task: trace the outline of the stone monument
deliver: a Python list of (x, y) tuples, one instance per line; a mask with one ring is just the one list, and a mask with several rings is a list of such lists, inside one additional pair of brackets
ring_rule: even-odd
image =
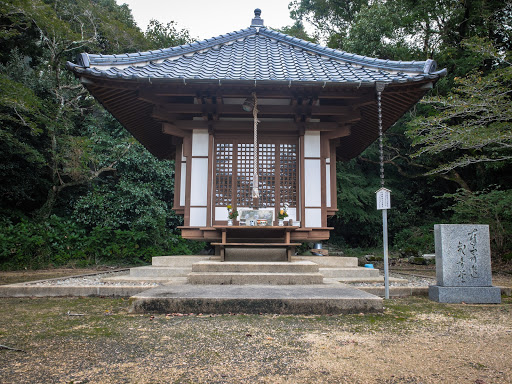
[(434, 301), (446, 303), (501, 303), (501, 288), (492, 286), (491, 261), (489, 225), (451, 224), (439, 224), (434, 226), (435, 237), (436, 271), (437, 285), (429, 286), (429, 298)]

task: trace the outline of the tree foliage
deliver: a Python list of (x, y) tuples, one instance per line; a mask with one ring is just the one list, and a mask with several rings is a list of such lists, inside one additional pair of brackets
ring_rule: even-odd
[[(74, 258), (85, 264), (101, 259), (107, 260), (143, 258), (155, 253), (187, 252), (188, 242), (184, 242), (172, 233), (181, 220), (171, 212), (173, 196), (173, 162), (159, 162), (144, 149), (107, 113), (94, 101), (83, 87), (65, 68), (65, 61), (73, 60), (76, 54), (85, 51), (107, 54), (152, 49), (159, 43), (182, 44), (188, 41), (188, 31), (175, 29), (172, 22), (165, 26), (153, 23), (146, 35), (138, 28), (127, 5), (118, 6), (115, 0), (10, 0), (0, 2), (0, 162), (0, 178), (4, 181), (0, 186), (0, 221), (3, 225), (0, 235), (5, 246), (0, 250), (0, 261), (13, 266), (31, 266), (52, 263), (61, 264)], [(72, 233), (84, 240), (74, 244)]]
[(173, 20), (165, 25), (157, 20), (153, 19), (150, 21), (146, 31), (145, 36), (149, 43), (149, 49), (158, 49), (179, 46), (191, 42), (191, 38), (188, 30), (184, 29), (178, 30), (177, 24)]
[[(0, 179), (0, 265), (31, 267), (50, 263), (63, 264), (73, 260), (82, 264), (128, 259), (134, 261), (165, 253), (188, 253), (192, 246), (173, 233), (181, 219), (172, 212), (174, 163), (155, 160), (107, 113), (91, 97), (64, 67), (64, 63), (84, 51), (106, 54), (141, 51), (190, 43), (190, 33), (174, 24), (152, 20), (145, 33), (138, 28), (128, 7), (109, 0), (0, 0)], [(500, 0), (426, 0), (422, 2), (411, 0), (375, 1), (295, 0), (289, 5), (295, 24), (279, 31), (314, 42), (326, 41), (329, 46), (358, 54), (398, 60), (437, 59), (439, 67), (448, 69), (448, 76), (440, 80), (426, 102), (414, 108), (387, 132), (385, 139), (386, 186), (393, 190), (393, 207), (389, 217), (390, 237), (395, 248), (414, 252), (431, 251), (432, 225), (439, 222), (485, 222), (491, 226), (495, 255), (507, 254), (511, 248), (510, 192), (512, 188), (511, 155), (511, 96), (512, 2)], [(350, 247), (375, 246), (381, 241), (379, 213), (375, 209), (375, 191), (379, 188), (377, 147), (373, 145), (357, 158), (346, 164), (338, 164), (338, 213), (328, 222), (335, 227), (333, 238)], [(310, 22), (317, 28), (311, 35), (306, 32), (303, 22)]]
[(512, 85), (512, 66), (492, 46), (481, 40), (473, 41), (471, 47), (483, 49), (487, 46), (494, 49), (487, 50), (492, 56), (484, 57), (493, 59), (495, 68), (485, 73), (481, 70), (475, 70), (462, 78), (456, 77), (454, 81), (455, 85), (446, 96), (431, 96), (423, 102), (432, 105), (435, 111), (431, 116), (414, 120), (408, 133), (413, 140), (413, 145), (419, 148), (413, 156), (419, 156), (423, 155), (434, 156), (445, 153), (451, 154), (437, 167), (428, 173), (445, 173), (454, 169), (480, 163), (495, 162), (506, 163), (512, 161), (512, 102), (510, 89)]
[[(355, 247), (371, 247), (379, 244), (379, 225), (378, 214), (374, 207), (374, 198), (376, 187), (379, 183), (379, 174), (377, 168), (372, 164), (361, 162), (358, 158), (346, 163), (338, 162), (337, 167), (338, 211), (334, 217), (330, 219), (329, 225), (336, 227), (333, 234), (342, 237), (342, 243)], [(368, 151), (372, 151), (371, 147)]]
[(311, 36), (308, 34), (302, 21), (297, 20), (293, 25), (275, 29), (277, 31), (303, 40), (312, 42), (318, 44), (320, 38), (318, 34)]
[(330, 47), (336, 48), (363, 55), (400, 60), (415, 58), (426, 58), (431, 57), (441, 43), (443, 31), (450, 16), (458, 11), (459, 5), (456, 0), (429, 0), (420, 2), (412, 0), (388, 1), (366, 1), (362, 0), (340, 1), (323, 0), (319, 1), (309, 0), (294, 0), (290, 5), (292, 18), (299, 20), (304, 20), (314, 25), (327, 42)]
[[(503, 196), (512, 189), (511, 166), (511, 79), (510, 56), (512, 40), (512, 2), (493, 0), (428, 0), (421, 2), (413, 0), (374, 1), (352, 0), (342, 2), (329, 0), (295, 0), (290, 3), (291, 17), (298, 21), (309, 22), (329, 46), (358, 54), (396, 60), (415, 60), (436, 59), (439, 67), (448, 69), (448, 76), (440, 80), (425, 102), (414, 108), (390, 129), (385, 136), (385, 162), (387, 184), (393, 191), (393, 208), (389, 217), (391, 234), (398, 249), (414, 243), (418, 252), (429, 248), (422, 239), (432, 239), (431, 228), (434, 223), (462, 220), (462, 207), (466, 208), (465, 217), (478, 222), (478, 211), (492, 212), (493, 196)], [(348, 172), (338, 204), (341, 209), (333, 223), (337, 228), (337, 234), (354, 247), (372, 236), (364, 231), (368, 226), (368, 213), (364, 209), (374, 209), (373, 195), (362, 193), (363, 174), (372, 179), (377, 173), (375, 166), (380, 161), (371, 147), (342, 171)], [(487, 221), (496, 232), (500, 224), (511, 219), (488, 215)], [(493, 245), (498, 254), (503, 254), (510, 245), (500, 246), (496, 241)], [(493, 184), (498, 185), (500, 193), (484, 192)], [(457, 201), (452, 199), (461, 187), (463, 192)], [(374, 190), (378, 188), (378, 183), (374, 182)], [(351, 198), (353, 191), (357, 199)], [(357, 207), (364, 207), (359, 213)], [(358, 238), (358, 232), (364, 239)]]
[(454, 214), (453, 218), (458, 222), (465, 223), (475, 223), (488, 224), (490, 228), (492, 247), (496, 253), (506, 255), (512, 248), (512, 189), (502, 190), (495, 186), (490, 186), (489, 188), (476, 192), (472, 192), (465, 190), (459, 190), (455, 193), (446, 195), (445, 198), (451, 198), (455, 201), (452, 207)]

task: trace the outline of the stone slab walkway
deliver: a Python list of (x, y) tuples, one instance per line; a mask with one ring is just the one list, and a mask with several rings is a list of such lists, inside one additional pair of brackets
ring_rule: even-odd
[(133, 296), (131, 311), (136, 313), (253, 313), (308, 314), (329, 314), (383, 312), (383, 299), (372, 294), (344, 285), (294, 285), (290, 286), (276, 285), (174, 285), (154, 288)]

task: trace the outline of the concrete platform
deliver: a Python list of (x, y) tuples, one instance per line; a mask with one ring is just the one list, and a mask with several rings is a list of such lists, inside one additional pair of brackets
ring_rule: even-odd
[[(269, 260), (262, 262), (241, 261), (235, 262), (227, 261), (220, 263), (220, 258), (216, 256), (161, 256), (153, 258), (151, 266), (130, 268), (130, 276), (120, 279), (105, 279), (105, 281), (119, 281), (172, 282), (179, 278), (188, 276), (192, 272), (190, 282), (196, 284), (268, 284), (276, 285), (280, 283), (276, 276), (263, 276), (259, 278), (255, 275), (239, 276), (231, 279), (230, 275), (204, 276), (197, 275), (214, 272), (253, 273), (259, 272), (268, 273), (286, 272), (291, 273), (299, 273), (300, 265), (304, 265), (302, 272), (309, 268), (308, 273), (313, 274), (301, 282), (299, 276), (285, 276), (280, 284), (321, 284), (320, 274), (324, 279), (336, 279), (340, 282), (380, 282), (384, 280), (379, 274), (379, 270), (359, 267), (357, 258), (353, 257), (325, 256), (293, 256), (291, 262), (273, 262)], [(285, 263), (275, 268), (273, 263)], [(314, 271), (311, 267), (312, 263), (316, 265)], [(233, 269), (230, 265), (237, 266), (238, 270)], [(218, 262), (219, 266), (213, 266)]]
[(290, 285), (323, 284), (323, 275), (319, 273), (319, 268), (317, 264), (313, 262), (305, 260), (289, 262), (251, 262), (245, 261), (241, 262), (201, 261), (193, 264), (192, 268), (192, 272), (188, 274), (187, 279), (190, 284), (216, 285)]
[(293, 256), (291, 261), (300, 260), (306, 260), (311, 261), (319, 265), (320, 268), (343, 268), (358, 267), (358, 260), (356, 257), (336, 256), (315, 256)]
[(163, 267), (190, 268), (194, 263), (205, 260), (216, 259), (221, 259), (206, 255), (175, 255), (173, 256), (158, 256), (152, 257), (152, 266), (157, 267)]
[(151, 289), (131, 297), (131, 313), (254, 313), (307, 314), (337, 314), (383, 312), (383, 299), (379, 297), (357, 289), (340, 284), (339, 286), (333, 285), (303, 285), (297, 286), (245, 285), (241, 286), (233, 285), (226, 286), (218, 285), (187, 285), (163, 286)]
[(0, 297), (4, 298), (15, 297), (129, 297), (149, 289), (147, 286), (134, 285), (132, 286), (41, 286), (24, 284), (0, 285)]
[(202, 261), (192, 264), (192, 272), (198, 273), (203, 272), (253, 272), (270, 273), (285, 272), (305, 273), (318, 272), (319, 270), (318, 265), (310, 261), (302, 261), (282, 262), (231, 262), (227, 261), (223, 262), (217, 261)]
[(143, 280), (154, 278), (177, 277), (186, 277), (191, 271), (191, 267), (179, 267), (157, 266), (144, 266), (142, 267), (136, 267), (130, 269), (130, 277), (134, 277)]
[(319, 272), (326, 278), (338, 278), (342, 279), (347, 278), (358, 278), (362, 279), (371, 278), (379, 278), (379, 270), (375, 269), (356, 267), (348, 267), (346, 268), (319, 268)]
[(178, 277), (186, 277), (192, 270), (192, 265), (195, 263), (210, 259), (210, 256), (192, 255), (193, 256), (184, 255), (186, 256), (181, 255), (177, 256), (164, 256), (152, 257), (152, 266), (135, 267), (130, 269), (130, 279), (125, 281), (129, 281), (132, 277), (139, 281), (156, 281), (156, 282), (165, 280), (166, 277), (169, 280)]
[(286, 248), (282, 247), (277, 248), (272, 246), (260, 248), (251, 248), (239, 246), (230, 246), (225, 248), (225, 256), (224, 260), (227, 261), (254, 262), (252, 261), (268, 262), (272, 262), (287, 261), (288, 257)]
[(250, 273), (236, 272), (238, 273), (226, 272), (198, 273), (191, 272), (188, 276), (187, 279), (190, 284), (203, 285), (245, 285), (249, 284), (264, 285), (289, 285), (322, 284), (323, 280), (323, 276), (319, 273)]

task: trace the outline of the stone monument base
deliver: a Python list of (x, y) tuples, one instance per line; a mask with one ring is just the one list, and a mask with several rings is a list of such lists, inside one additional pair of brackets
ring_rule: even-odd
[(449, 287), (434, 285), (429, 287), (429, 298), (434, 301), (444, 303), (457, 303), (486, 304), (501, 304), (501, 288), (492, 286), (484, 287)]

